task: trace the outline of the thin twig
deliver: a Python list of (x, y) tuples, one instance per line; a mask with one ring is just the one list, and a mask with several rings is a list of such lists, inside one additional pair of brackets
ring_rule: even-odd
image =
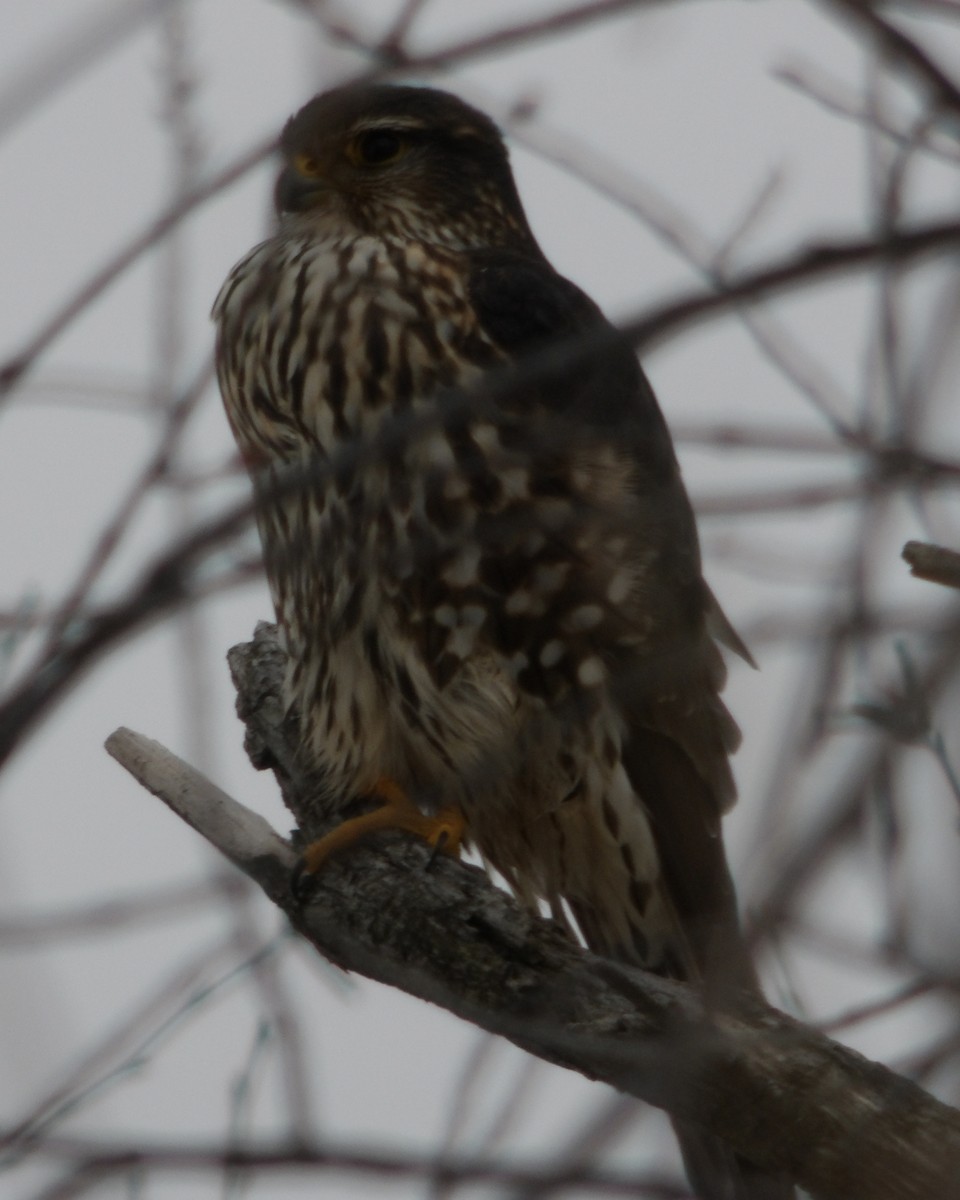
[(902, 558), (910, 565), (911, 573), (918, 578), (939, 584), (951, 588), (960, 588), (960, 553), (941, 546), (915, 541), (908, 541), (902, 549)]

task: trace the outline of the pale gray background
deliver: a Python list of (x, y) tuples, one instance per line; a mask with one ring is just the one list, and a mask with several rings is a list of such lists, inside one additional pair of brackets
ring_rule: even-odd
[[(775, 75), (791, 67), (862, 102), (870, 72), (864, 52), (826, 8), (798, 2), (712, 3), (654, 6), (433, 77), (506, 121), (518, 101), (536, 102), (536, 118), (516, 125), (512, 156), (533, 226), (550, 258), (615, 316), (636, 312), (699, 283), (697, 272), (642, 222), (543, 156), (594, 154), (592, 165), (680, 225), (689, 225), (707, 255), (724, 243), (767, 185), (776, 187), (735, 258), (754, 265), (818, 236), (869, 230), (872, 216), (869, 143), (857, 122), (835, 116)], [(174, 190), (172, 134), (164, 120), (165, 20), (181, 21), (200, 178), (274, 131), (308, 96), (361, 69), (363, 57), (328, 42), (299, 5), (261, 0), (207, 0), (167, 6), (85, 0), (0, 5), (0, 353), (12, 354), (100, 264), (162, 210)], [(122, 723), (165, 742), (285, 830), (288, 822), (269, 779), (254, 774), (245, 757), (223, 655), (271, 610), (260, 580), (204, 604), (189, 622), (168, 620), (111, 655), (39, 728), (0, 780), (0, 916), (9, 923), (204, 880), (220, 869), (199, 839), (126, 778), (101, 748), (106, 734)], [(272, 165), (265, 164), (193, 215), (168, 248), (139, 259), (44, 355), (0, 418), (0, 607), (50, 606), (63, 596), (99, 530), (150, 451), (158, 428), (149, 397), (192, 380), (211, 347), (210, 305), (227, 270), (268, 229)], [(734, 663), (727, 697), (747, 736), (736, 764), (744, 795), (727, 831), (745, 905), (776, 869), (777, 853), (811, 823), (859, 738), (839, 734), (786, 807), (769, 790), (813, 699), (807, 674), (817, 644), (765, 639), (778, 618), (815, 625), (842, 593), (856, 525), (851, 507), (828, 505), (791, 515), (703, 518), (708, 577), (761, 660), (760, 674)], [(435, 1149), (479, 1033), (441, 1012), (362, 980), (346, 980), (289, 945), (279, 953), (303, 1032), (317, 1130), (352, 1144)], [(0, 946), (0, 1125), (17, 1120), (185, 964), (227, 936), (222, 907), (201, 902), (165, 921)], [(93, 1071), (104, 1083), (61, 1128), (131, 1140), (224, 1139), (230, 1123), (231, 1089), (250, 1061), (262, 1008), (243, 975), (201, 1004), (161, 1003), (133, 1040)], [(828, 437), (828, 424), (759, 352), (735, 317), (726, 317), (647, 355), (646, 364), (669, 420), (679, 431), (719, 421)], [(922, 953), (956, 970), (958, 877), (955, 810), (920, 752), (909, 769), (926, 816), (905, 848), (900, 900)], [(847, 415), (885, 403), (871, 353), (875, 298), (867, 284), (856, 278), (777, 304), (776, 315), (839, 383)], [(851, 953), (846, 964), (795, 943), (767, 964), (772, 998), (809, 1016), (826, 1018), (903, 978)], [(708, 507), (719, 497), (782, 485), (856, 478), (844, 456), (717, 453), (680, 439), (689, 490)], [(539, 1064), (505, 1146), (552, 1157), (601, 1101), (601, 1088)], [(824, 875), (809, 911), (840, 943), (871, 948), (889, 924), (882, 873), (866, 853)], [(236, 476), (181, 503), (171, 496), (150, 501), (96, 594), (102, 600), (121, 589), (178, 528), (243, 493)], [(929, 534), (905, 504), (887, 514), (869, 577), (873, 602), (918, 614), (942, 599), (909, 578), (897, 556), (904, 537)], [(545, 2), (436, 0), (424, 6), (414, 45), (439, 45), (556, 7)], [(854, 1046), (891, 1060), (944, 1026), (946, 1004), (931, 999), (845, 1034)], [(493, 1046), (458, 1146), (476, 1148), (527, 1067), (519, 1050)], [(254, 1181), (250, 1196), (425, 1196), (424, 1184), (319, 1175)], [(186, 465), (221, 468), (233, 447), (213, 386), (188, 427)], [(255, 1061), (252, 1129), (265, 1135), (287, 1128), (274, 1043)], [(919, 171), (909, 191), (915, 214), (946, 210), (958, 197), (954, 166)], [(847, 700), (897, 675), (891, 635), (871, 663), (848, 662)], [(68, 76), (71, 51), (151, 7), (156, 14)], [(931, 446), (957, 452), (956, 398), (946, 385), (929, 418)], [(343, 17), (363, 32), (384, 28), (400, 5), (394, 0), (341, 1)], [(628, 1165), (673, 1161), (667, 1138), (622, 1137), (616, 1161)], [(145, 1196), (224, 1194), (215, 1175), (149, 1180)], [(55, 1171), (29, 1164), (0, 1175), (0, 1196), (35, 1196)], [(268, 941), (279, 922), (257, 901), (244, 919), (256, 946)], [(958, 525), (948, 499), (933, 508), (933, 532), (947, 541)], [(62, 80), (39, 100), (16, 107), (47, 69)], [(223, 977), (237, 957), (212, 955), (203, 983)], [(177, 1022), (139, 1058), (138, 1045), (178, 1012)], [(938, 29), (934, 44), (956, 66), (957, 44)], [(909, 113), (911, 93), (893, 88), (883, 102)], [(28, 638), (11, 665), (25, 670), (37, 645)], [(928, 299), (920, 292), (911, 317), (922, 332)], [(92, 1194), (127, 1195), (117, 1183)], [(165, 303), (169, 343), (159, 345)]]

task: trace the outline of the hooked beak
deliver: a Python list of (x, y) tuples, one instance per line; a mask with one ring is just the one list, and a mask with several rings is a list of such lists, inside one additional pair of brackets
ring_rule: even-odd
[(289, 213), (302, 212), (315, 207), (321, 195), (328, 190), (327, 185), (320, 179), (308, 177), (291, 165), (284, 168), (277, 181), (275, 192), (275, 203), (279, 213)]

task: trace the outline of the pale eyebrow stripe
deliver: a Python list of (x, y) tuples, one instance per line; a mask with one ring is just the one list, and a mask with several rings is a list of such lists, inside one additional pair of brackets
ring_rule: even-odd
[(353, 128), (357, 132), (365, 132), (380, 129), (395, 130), (399, 131), (412, 130), (418, 131), (427, 128), (427, 122), (409, 117), (391, 117), (385, 116), (380, 118), (369, 118), (359, 120)]

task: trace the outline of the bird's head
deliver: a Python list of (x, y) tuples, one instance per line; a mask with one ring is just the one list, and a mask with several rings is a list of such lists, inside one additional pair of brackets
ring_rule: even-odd
[(281, 219), (328, 229), (346, 226), (360, 233), (437, 243), (456, 249), (508, 247), (529, 251), (536, 248), (517, 193), (503, 140), (494, 122), (450, 93), (434, 89), (383, 85), (363, 85), (339, 88), (315, 97), (287, 122), (280, 142), (285, 164), (276, 186), (276, 203)]

